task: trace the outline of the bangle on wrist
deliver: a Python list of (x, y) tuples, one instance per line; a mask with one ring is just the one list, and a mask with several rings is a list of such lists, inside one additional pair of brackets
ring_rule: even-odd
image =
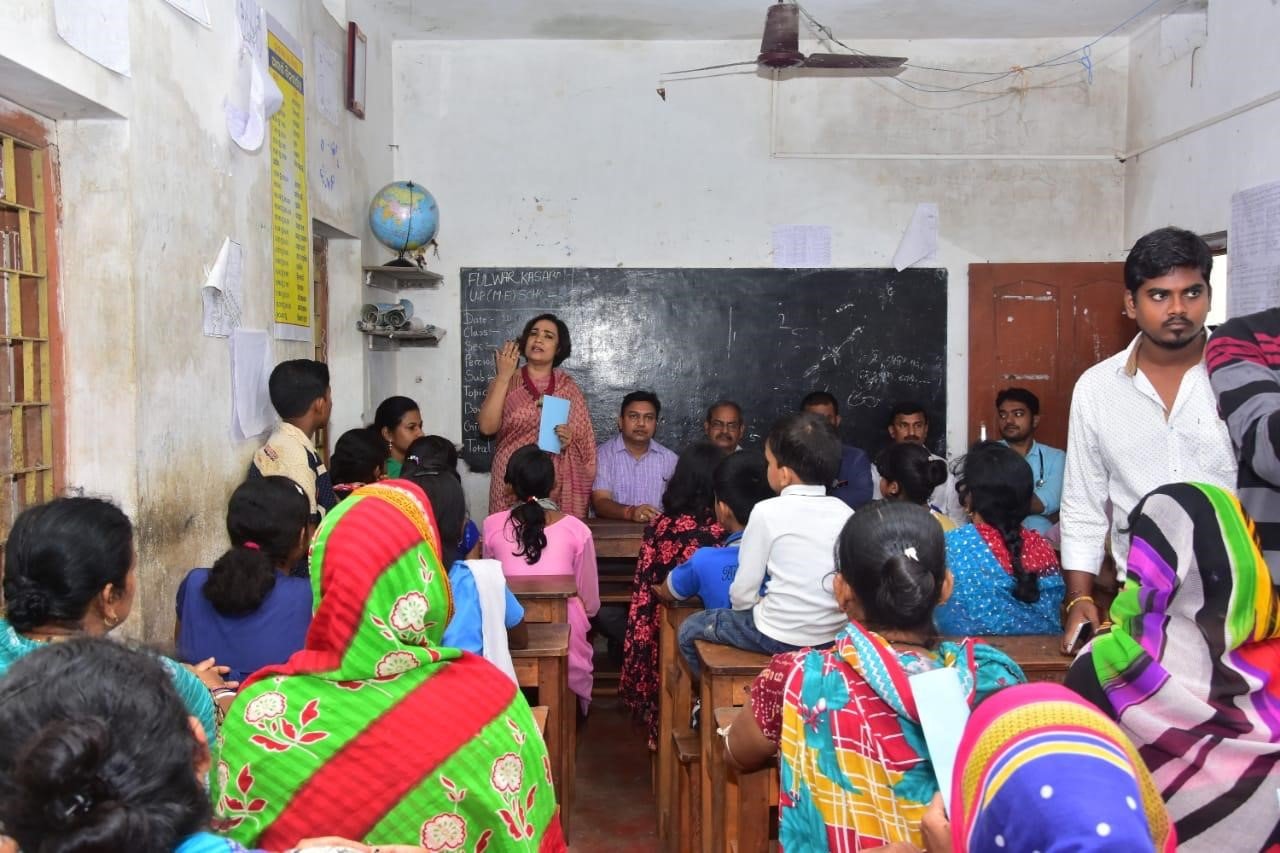
[(1095, 603), (1091, 595), (1086, 594), (1077, 596), (1071, 599), (1065, 608), (1068, 613), (1072, 610), (1075, 605), (1081, 602), (1086, 601), (1091, 604)]

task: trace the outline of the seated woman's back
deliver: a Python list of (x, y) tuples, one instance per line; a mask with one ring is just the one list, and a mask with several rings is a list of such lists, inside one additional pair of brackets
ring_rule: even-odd
[(939, 629), (948, 636), (1062, 633), (1060, 610), (1066, 590), (1056, 554), (1040, 533), (1022, 527), (1034, 491), (1031, 470), (1019, 453), (998, 442), (983, 442), (974, 446), (964, 458), (957, 486), (972, 523), (946, 533), (947, 566), (954, 576), (955, 590), (950, 600), (939, 607), (936, 619)]
[(193, 569), (178, 588), (175, 639), (179, 659), (193, 664), (211, 657), (231, 669), (228, 678), (238, 681), (264, 666), (283, 662), (302, 646), (311, 620), (312, 596), (310, 579), (290, 577), (288, 571), (306, 551), (309, 504), (300, 487), (287, 477), (273, 476), (249, 479), (234, 490), (228, 506), (227, 528), (232, 547), (209, 569)]
[(428, 513), (425, 493), (407, 481), (391, 480), (359, 489), (321, 523), (311, 550), (311, 573), (322, 593), (306, 646), (285, 665), (260, 670), (247, 682), (228, 714), (213, 794), (216, 814), (236, 840), (275, 849), (289, 845), (300, 829), (310, 836), (337, 835), (374, 844), (421, 844), (429, 849), (564, 850), (547, 752), (528, 706), (513, 682), (481, 657), (439, 645), (451, 613), (449, 589), (440, 533)]
[(834, 597), (851, 620), (831, 648), (777, 655), (752, 688), (749, 711), (733, 723), (728, 740), (728, 759), (742, 767), (761, 766), (776, 752), (781, 770), (779, 839), (786, 849), (866, 850), (900, 841), (922, 846), (920, 821), (938, 786), (920, 724), (910, 676), (942, 667), (954, 668), (969, 707), (996, 690), (1026, 680), (1018, 666), (1000, 651), (981, 643), (939, 641), (931, 623), (935, 607), (950, 593), (951, 581), (945, 566), (941, 528), (925, 508), (901, 502), (881, 502), (861, 508), (847, 523), (838, 540)]

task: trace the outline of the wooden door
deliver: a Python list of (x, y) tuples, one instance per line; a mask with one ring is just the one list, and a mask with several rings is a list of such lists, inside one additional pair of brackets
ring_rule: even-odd
[(994, 398), (1000, 389), (1011, 386), (1025, 387), (1037, 395), (1042, 405), (1037, 439), (1048, 445), (1065, 449), (1070, 400), (1076, 380), (1085, 369), (1124, 348), (1136, 333), (1136, 325), (1123, 314), (1123, 263), (974, 264), (969, 267), (969, 441), (976, 441), (985, 421), (989, 438), (999, 438)]

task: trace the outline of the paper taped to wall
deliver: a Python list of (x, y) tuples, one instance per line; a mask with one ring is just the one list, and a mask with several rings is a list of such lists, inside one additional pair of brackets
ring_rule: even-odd
[(261, 146), (265, 136), (268, 118), (280, 108), (284, 98), (281, 91), (267, 73), (267, 42), (265, 12), (254, 0), (236, 0), (236, 14), (240, 36), (239, 45), (238, 79), (231, 93), (224, 101), (224, 110), (228, 132), (237, 145), (247, 151), (255, 151)]
[(203, 307), (203, 335), (213, 337), (227, 337), (241, 324), (243, 253), (240, 244), (225, 237), (220, 251), (201, 288)]
[(1229, 259), (1227, 297), (1227, 313), (1230, 318), (1260, 311), (1280, 304), (1280, 181), (1247, 189), (1233, 194), (1231, 201), (1231, 217), (1228, 241)]
[(103, 66), (123, 76), (130, 77), (129, 0), (54, 0), (53, 7), (56, 31), (60, 37), (76, 50)]
[(829, 226), (813, 225), (775, 225), (772, 230), (772, 245), (773, 265), (778, 268), (824, 268), (831, 266), (831, 230)]
[(275, 424), (276, 416), (268, 393), (268, 381), (273, 368), (269, 335), (264, 330), (249, 330), (240, 328), (233, 331), (230, 337), (230, 347), (232, 382), (232, 435), (237, 440), (245, 440), (264, 434)]
[(895, 253), (892, 266), (899, 272), (922, 261), (936, 260), (938, 243), (939, 223), (939, 211), (937, 203), (919, 203), (916, 207), (911, 220)]

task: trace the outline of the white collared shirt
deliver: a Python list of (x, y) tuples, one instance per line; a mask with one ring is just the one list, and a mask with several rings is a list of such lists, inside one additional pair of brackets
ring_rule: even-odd
[(797, 484), (785, 487), (779, 496), (759, 502), (752, 510), (741, 541), (737, 573), (729, 590), (733, 610), (752, 609), (756, 629), (775, 640), (797, 646), (829, 643), (848, 620), (833, 597), (830, 575), (834, 570), (834, 548), (841, 530), (853, 511), (839, 498), (828, 496), (824, 485)]
[(1125, 532), (1130, 512), (1145, 495), (1163, 485), (1179, 482), (1204, 482), (1235, 491), (1237, 463), (1226, 425), (1218, 416), (1216, 402), (1203, 361), (1184, 373), (1171, 411), (1167, 412), (1159, 394), (1137, 364), (1137, 349), (1141, 333), (1124, 350), (1086, 370), (1077, 381), (1071, 403), (1066, 464), (1060, 519), (1063, 569), (1099, 573), (1108, 529), (1119, 578), (1124, 578), (1130, 537)]

